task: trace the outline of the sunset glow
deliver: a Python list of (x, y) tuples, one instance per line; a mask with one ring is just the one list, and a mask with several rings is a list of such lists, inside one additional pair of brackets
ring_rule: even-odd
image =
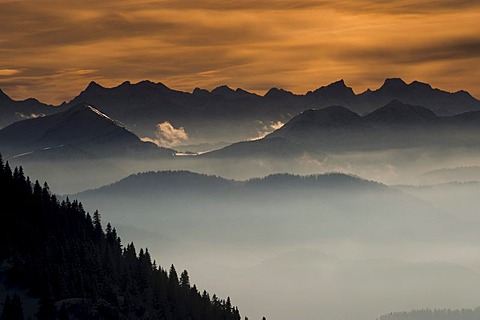
[(163, 83), (175, 89), (190, 91), (197, 87), (210, 89), (225, 84), (262, 94), (271, 87), (280, 87), (300, 94), (342, 78), (357, 92), (378, 87), (386, 77), (401, 77), (406, 81), (420, 80), (449, 91), (464, 89), (480, 98), (480, 1), (421, 1), (403, 0), (395, 1), (367, 0), (347, 1), (312, 0), (288, 1), (280, 0), (219, 2), (215, 1), (168, 0), (160, 1), (85, 1), (74, 3), (69, 1), (47, 0), (41, 2), (0, 0), (0, 27), (2, 31), (0, 51), (0, 88), (15, 99), (35, 97), (45, 102), (56, 104), (72, 98), (93, 79), (105, 86), (115, 86), (126, 80), (135, 82), (146, 79)]

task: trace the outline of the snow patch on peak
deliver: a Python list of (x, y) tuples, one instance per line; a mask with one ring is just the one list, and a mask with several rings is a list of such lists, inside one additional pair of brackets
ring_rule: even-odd
[(113, 122), (117, 122), (115, 121), (105, 114), (94, 107), (90, 105), (86, 104), (88, 105), (85, 106), (95, 113), (100, 116)]

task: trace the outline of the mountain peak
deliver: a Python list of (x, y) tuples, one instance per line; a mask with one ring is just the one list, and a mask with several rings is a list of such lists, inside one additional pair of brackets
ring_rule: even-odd
[(86, 89), (85, 90), (85, 91), (90, 90), (94, 90), (105, 89), (104, 87), (94, 81), (91, 81), (88, 85)]
[(222, 85), (212, 90), (211, 93), (215, 95), (219, 95), (227, 99), (233, 99), (242, 98), (253, 95), (253, 94), (246, 91), (242, 89), (238, 88), (235, 90), (226, 85)]
[(226, 85), (222, 85), (217, 87), (211, 91), (212, 93), (217, 94), (234, 93), (235, 91), (233, 89)]
[(196, 96), (202, 97), (207, 95), (211, 92), (207, 91), (209, 90), (203, 89), (197, 87), (193, 90), (192, 94), (195, 96)]
[(67, 110), (63, 112), (63, 118), (76, 117), (85, 117), (102, 118), (117, 125), (119, 125), (118, 123), (99, 110), (95, 107), (87, 103), (83, 103), (76, 105)]
[[(294, 119), (296, 118), (296, 122), (301, 123), (306, 123), (304, 122), (313, 123), (316, 125), (322, 125), (335, 126), (348, 124), (362, 120), (360, 116), (347, 108), (340, 106), (330, 106), (320, 109), (310, 109), (303, 112), (299, 115), (289, 122), (295, 122)], [(289, 123), (284, 126), (286, 127)]]
[(344, 79), (340, 79), (340, 80), (334, 82), (326, 86), (329, 87), (342, 87), (347, 88), (347, 87), (345, 83)]
[(165, 86), (161, 83), (157, 83), (159, 84), (153, 82), (149, 80), (143, 80), (135, 84), (135, 86), (147, 88), (155, 88), (153, 87), (159, 86), (163, 87)]
[(255, 95), (255, 94), (245, 90), (241, 88), (238, 88), (234, 91), (238, 94), (240, 94), (244, 96), (248, 96)]
[(273, 98), (277, 97), (281, 98), (287, 96), (293, 95), (293, 93), (289, 91), (279, 88), (274, 87), (269, 90), (268, 91), (264, 96), (264, 97), (268, 97)]
[(384, 83), (381, 88), (402, 88), (406, 86), (407, 86), (406, 82), (404, 81), (400, 78), (389, 78), (385, 79)]
[(418, 89), (428, 90), (432, 90), (433, 89), (431, 85), (426, 83), (420, 82), (415, 80), (409, 85), (412, 87)]
[(127, 87), (132, 85), (131, 82), (127, 80), (127, 81), (122, 82), (118, 87)]
[(347, 86), (346, 87), (345, 80), (341, 79), (337, 81), (330, 84), (326, 86), (323, 86), (313, 92), (313, 93), (320, 94), (325, 94), (330, 96), (341, 97), (355, 96), (353, 89)]
[(402, 103), (401, 101), (395, 99), (384, 106), (372, 112), (364, 117), (365, 120), (381, 123), (390, 124), (411, 124), (426, 123), (434, 121), (438, 118), (435, 113), (428, 109), (420, 106), (416, 106)]
[(1, 88), (0, 91), (0, 101), (12, 101), (12, 100)]

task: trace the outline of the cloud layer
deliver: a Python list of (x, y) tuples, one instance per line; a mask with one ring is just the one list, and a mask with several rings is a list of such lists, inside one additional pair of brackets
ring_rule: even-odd
[(451, 91), (466, 89), (480, 98), (480, 2), (463, 0), (388, 1), (382, 0), (303, 0), (297, 1), (275, 0), (255, 1), (249, 0), (221, 2), (216, 1), (170, 0), (156, 1), (140, 0), (94, 1), (88, 0), (77, 3), (55, 0), (44, 0), (41, 5), (19, 0), (0, 0), (0, 27), (3, 31), (0, 40), (0, 88), (15, 98), (37, 97), (46, 102), (55, 103), (72, 98), (93, 79), (107, 86), (116, 85), (126, 80), (137, 81), (148, 79), (162, 82), (172, 87), (189, 91), (196, 87), (212, 88), (224, 84), (262, 93), (272, 87), (279, 87), (301, 93), (342, 78), (357, 91), (379, 86), (385, 77), (401, 77), (408, 81), (421, 80)]

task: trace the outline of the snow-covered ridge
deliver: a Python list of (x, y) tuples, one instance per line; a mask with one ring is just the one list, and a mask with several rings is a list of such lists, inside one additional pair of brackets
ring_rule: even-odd
[(115, 122), (114, 120), (109, 117), (105, 114), (94, 107), (90, 105), (87, 104), (86, 107), (87, 107), (92, 111), (99, 115), (100, 116), (101, 116), (113, 122)]
[(85, 104), (85, 108), (86, 107), (96, 114), (100, 116), (118, 126), (132, 133), (133, 133), (133, 131), (127, 128), (126, 125), (119, 121), (111, 118), (107, 115), (99, 110), (93, 106), (88, 104)]

